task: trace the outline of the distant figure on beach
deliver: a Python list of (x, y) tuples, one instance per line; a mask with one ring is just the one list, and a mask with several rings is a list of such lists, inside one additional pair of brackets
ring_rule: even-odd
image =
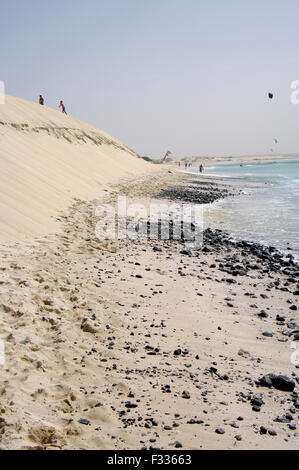
[(62, 110), (62, 114), (63, 113), (67, 115), (66, 108), (65, 110), (65, 105), (64, 105), (62, 100), (61, 100), (59, 105), (59, 109), (61, 106)]
[(203, 167), (202, 163), (201, 165), (200, 163), (199, 169), (200, 173), (202, 173), (204, 168)]
[(42, 95), (39, 95), (39, 103), (40, 105), (44, 105), (44, 99)]

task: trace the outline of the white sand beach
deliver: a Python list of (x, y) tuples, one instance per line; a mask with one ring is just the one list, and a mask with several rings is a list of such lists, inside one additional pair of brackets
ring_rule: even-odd
[[(106, 245), (95, 236), (95, 205), (100, 202), (114, 202), (119, 194), (134, 198), (155, 197), (162, 189), (189, 185), (188, 178), (163, 166), (147, 163), (124, 145), (101, 131), (55, 111), (17, 98), (7, 97), (6, 104), (0, 107), (0, 230), (1, 234), (0, 291), (0, 338), (5, 344), (5, 362), (0, 367), (0, 447), (4, 449), (201, 449), (298, 449), (298, 366), (291, 361), (291, 345), (297, 330), (298, 268), (291, 262), (253, 247), (232, 245), (225, 241), (206, 241), (206, 251), (186, 252), (183, 244), (170, 241), (123, 240)], [(286, 376), (286, 390), (261, 386), (256, 382), (267, 373)], [(207, 187), (219, 197), (223, 186)]]

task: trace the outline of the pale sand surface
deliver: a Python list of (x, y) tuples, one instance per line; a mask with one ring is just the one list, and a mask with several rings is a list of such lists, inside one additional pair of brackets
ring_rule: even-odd
[[(0, 337), (5, 342), (5, 364), (0, 366), (0, 447), (6, 449), (131, 449), (150, 448), (172, 449), (178, 440), (184, 449), (298, 449), (298, 431), (289, 429), (288, 424), (273, 422), (274, 418), (292, 412), (294, 423), (298, 423), (298, 413), (290, 399), (291, 393), (256, 387), (255, 380), (269, 372), (298, 376), (298, 371), (290, 360), (290, 342), (280, 342), (282, 327), (275, 320), (277, 314), (296, 319), (298, 313), (289, 310), (288, 298), (297, 303), (292, 291), (267, 286), (281, 277), (283, 285), (289, 276), (253, 270), (249, 276), (236, 276), (234, 285), (226, 282), (231, 276), (218, 270), (219, 260), (228, 253), (200, 253), (191, 257), (180, 254), (181, 244), (157, 241), (163, 252), (153, 252), (153, 243), (123, 241), (116, 246), (107, 245), (96, 238), (94, 209), (97, 202), (111, 202), (118, 194), (139, 197), (150, 196), (169, 184), (177, 184), (182, 177), (143, 162), (118, 143), (79, 143), (69, 128), (65, 131), (73, 143), (67, 141), (56, 128), (65, 126), (64, 117), (49, 109), (45, 123), (40, 116), (44, 110), (32, 104), (33, 119), (29, 129), (13, 129), (9, 122), (21, 125), (25, 120), (29, 104), (12, 98), (10, 115), (1, 114), (7, 134), (1, 147), (1, 230), (7, 240), (1, 244), (0, 283)], [(253, 411), (248, 398), (262, 394), (265, 403), (259, 412)], [(278, 436), (260, 435), (260, 425), (276, 430)], [(263, 308), (270, 316), (261, 320), (256, 314)], [(13, 241), (18, 234), (27, 235), (28, 240)], [(73, 126), (82, 138), (82, 124)], [(30, 128), (42, 126), (49, 130), (38, 132)], [(264, 330), (273, 332), (273, 337), (261, 336)], [(217, 368), (219, 377), (209, 371), (211, 366)], [(176, 357), (173, 353), (178, 347), (184, 352)], [(217, 427), (226, 431), (223, 435), (215, 434)], [(190, 398), (182, 398), (183, 391), (189, 392)], [(204, 422), (188, 425), (192, 419)], [(49, 214), (53, 214), (53, 224), (49, 224)], [(228, 305), (227, 297), (232, 298), (232, 307)], [(260, 294), (266, 292), (269, 298), (262, 298)], [(94, 158), (104, 159), (95, 165)], [(46, 234), (51, 229), (57, 233)]]
[[(61, 217), (63, 229), (57, 236), (48, 236), (32, 243), (14, 243), (1, 249), (1, 335), (6, 345), (6, 365), (0, 369), (1, 417), (1, 447), (10, 449), (44, 448), (75, 449), (139, 449), (151, 446), (170, 450), (178, 440), (185, 449), (294, 449), (298, 447), (298, 433), (288, 429), (288, 425), (272, 422), (275, 417), (284, 415), (292, 406), (289, 393), (255, 387), (255, 380), (269, 372), (290, 374), (297, 371), (290, 361), (290, 344), (278, 342), (282, 328), (275, 323), (276, 314), (281, 314), (290, 318), (296, 316), (296, 312), (290, 312), (287, 302), (292, 293), (266, 287), (280, 276), (285, 283), (287, 275), (268, 276), (254, 270), (252, 277), (236, 276), (237, 283), (232, 285), (225, 282), (230, 276), (209, 266), (226, 254), (200, 254), (197, 258), (180, 255), (181, 246), (161, 241), (162, 252), (153, 252), (152, 244), (125, 241), (110, 252), (101, 250), (102, 243), (94, 236), (94, 206), (78, 200), (71, 210)], [(265, 403), (259, 413), (253, 411), (248, 399), (242, 399), (241, 394), (262, 395)], [(276, 430), (277, 436), (259, 435), (260, 425)], [(150, 177), (149, 184), (142, 180), (142, 194), (152, 193), (153, 185)], [(222, 380), (208, 371), (211, 366), (216, 367), (221, 376), (227, 374), (229, 380)], [(256, 314), (265, 308), (271, 317), (261, 321)], [(140, 195), (141, 186), (134, 180), (131, 194)], [(173, 352), (178, 348), (189, 351), (175, 358)], [(265, 330), (274, 332), (274, 337), (267, 338), (260, 335)], [(202, 424), (186, 424), (190, 419), (201, 420)], [(156, 355), (148, 355), (148, 348), (157, 348)], [(233, 308), (227, 305), (226, 297), (232, 297)], [(128, 401), (138, 406), (131, 409), (125, 408)], [(226, 433), (220, 436), (214, 432), (221, 427)], [(189, 399), (182, 398), (183, 390), (191, 394)], [(158, 426), (151, 426), (146, 419), (154, 419)], [(267, 292), (269, 299), (263, 299), (259, 294)], [(165, 392), (167, 384), (172, 392)], [(231, 427), (234, 421), (239, 427)], [(79, 423), (82, 418), (87, 424)]]

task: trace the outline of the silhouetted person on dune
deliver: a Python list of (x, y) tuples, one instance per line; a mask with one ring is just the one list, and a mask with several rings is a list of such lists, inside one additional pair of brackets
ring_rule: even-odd
[(61, 106), (62, 110), (62, 114), (63, 113), (67, 115), (66, 108), (65, 110), (65, 105), (64, 105), (62, 100), (61, 100), (59, 105), (59, 109)]

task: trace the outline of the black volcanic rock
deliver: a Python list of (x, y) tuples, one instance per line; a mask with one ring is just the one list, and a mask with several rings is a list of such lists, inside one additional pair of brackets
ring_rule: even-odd
[(295, 382), (291, 379), (286, 376), (271, 374), (271, 373), (264, 376), (260, 379), (258, 380), (257, 384), (261, 386), (268, 387), (273, 387), (279, 390), (284, 391), (292, 392), (294, 390), (295, 386)]

